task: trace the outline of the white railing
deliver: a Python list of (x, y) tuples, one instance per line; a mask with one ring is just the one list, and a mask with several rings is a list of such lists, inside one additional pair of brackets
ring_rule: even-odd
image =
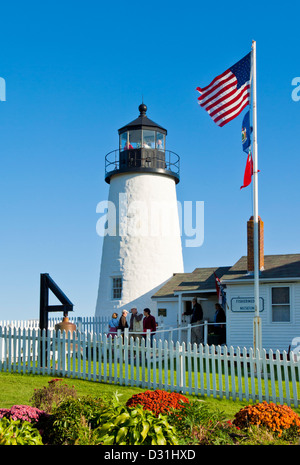
[(0, 371), (39, 374), (75, 378), (99, 382), (152, 389), (156, 388), (203, 396), (251, 401), (264, 400), (298, 406), (299, 402), (299, 384), (300, 364), (291, 351), (291, 354), (263, 350), (243, 349), (223, 346), (188, 344), (164, 340), (153, 340), (151, 345), (150, 333), (145, 337), (136, 339), (129, 337), (127, 331), (122, 335), (112, 337), (96, 333), (76, 331), (72, 334), (59, 331), (6, 327), (0, 327)]
[[(174, 326), (162, 324), (159, 324), (155, 333), (154, 339), (163, 341), (184, 342), (186, 343), (193, 342), (191, 336), (192, 327), (195, 328), (198, 326), (203, 328), (203, 344), (205, 345), (209, 343), (209, 326), (214, 326), (219, 324), (209, 322), (205, 320), (204, 322), (198, 325), (194, 325), (188, 324), (184, 326)], [(75, 324), (77, 328), (80, 332), (90, 332), (104, 335), (109, 333), (109, 317), (73, 317), (69, 316), (69, 321)], [(22, 320), (0, 321), (0, 326), (11, 328), (39, 329), (39, 319), (33, 319), (31, 320)], [(48, 329), (54, 330), (57, 323), (61, 323), (62, 319), (60, 316), (56, 318), (49, 318)], [(137, 333), (131, 332), (129, 333), (133, 335)]]

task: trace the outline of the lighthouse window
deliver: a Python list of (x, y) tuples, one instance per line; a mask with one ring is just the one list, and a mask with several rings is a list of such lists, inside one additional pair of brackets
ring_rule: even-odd
[(132, 149), (140, 148), (141, 146), (142, 131), (140, 130), (132, 130), (128, 132), (129, 146), (130, 149), (134, 148)]
[(120, 277), (115, 277), (113, 278), (112, 279), (112, 298), (115, 299), (119, 299), (121, 298), (122, 290), (122, 278)]
[(156, 148), (159, 150), (164, 151), (165, 149), (165, 135), (158, 132), (156, 134)]
[(125, 150), (125, 148), (127, 145), (128, 133), (126, 132), (120, 135), (120, 148), (121, 150)]
[(153, 131), (147, 130), (143, 130), (143, 148), (155, 148), (155, 132)]

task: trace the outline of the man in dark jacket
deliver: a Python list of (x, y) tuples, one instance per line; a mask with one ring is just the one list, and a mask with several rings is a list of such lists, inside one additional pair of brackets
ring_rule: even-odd
[(192, 315), (191, 320), (190, 322), (192, 326), (191, 331), (191, 343), (195, 343), (199, 344), (204, 342), (203, 332), (203, 312), (202, 307), (197, 301), (196, 296), (192, 301), (192, 307), (191, 312), (185, 313), (183, 314), (188, 315), (186, 314)]
[(121, 329), (122, 333), (124, 332), (124, 329), (129, 327), (128, 324), (127, 319), (128, 311), (124, 309), (122, 312), (122, 314), (119, 321), (118, 329)]
[(225, 344), (226, 342), (226, 315), (224, 310), (220, 304), (216, 302), (215, 306), (216, 310), (215, 315), (215, 333), (219, 335), (219, 344)]

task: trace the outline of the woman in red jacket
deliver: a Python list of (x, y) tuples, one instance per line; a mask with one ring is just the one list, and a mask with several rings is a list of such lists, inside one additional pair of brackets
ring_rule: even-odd
[(149, 308), (145, 308), (143, 314), (144, 312), (143, 326), (143, 330), (146, 336), (147, 330), (150, 330), (151, 346), (152, 346), (153, 337), (155, 333), (156, 329), (156, 322), (154, 317), (150, 314), (151, 312)]

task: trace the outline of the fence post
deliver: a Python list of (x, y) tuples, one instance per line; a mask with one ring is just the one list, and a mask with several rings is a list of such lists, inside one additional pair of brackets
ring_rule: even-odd
[(146, 331), (146, 351), (147, 369), (147, 386), (150, 390), (151, 386), (151, 342), (150, 331), (148, 328)]
[(204, 345), (206, 345), (208, 341), (208, 322), (206, 319), (204, 322), (204, 342), (203, 340)]
[(169, 340), (168, 341), (169, 345), (171, 345), (173, 341), (173, 330), (172, 327), (169, 333)]
[(125, 386), (128, 385), (129, 381), (128, 370), (128, 365), (129, 347), (129, 333), (128, 328), (125, 328), (124, 331), (124, 355), (125, 373)]
[[(179, 392), (183, 392), (183, 352), (182, 343), (181, 345), (179, 341), (177, 341), (176, 346), (176, 357), (177, 361), (176, 366), (176, 383), (178, 387)], [(179, 380), (179, 384), (178, 386), (178, 382)]]
[(147, 329), (146, 332), (146, 345), (147, 347), (151, 347), (151, 334), (150, 329)]
[(4, 357), (4, 342), (2, 338), (2, 332), (3, 330), (1, 325), (0, 327), (0, 371), (2, 371), (2, 364)]
[(191, 344), (191, 326), (190, 322), (187, 326), (187, 346), (190, 342)]
[(77, 322), (77, 330), (81, 332), (82, 332), (82, 317), (78, 317)]

